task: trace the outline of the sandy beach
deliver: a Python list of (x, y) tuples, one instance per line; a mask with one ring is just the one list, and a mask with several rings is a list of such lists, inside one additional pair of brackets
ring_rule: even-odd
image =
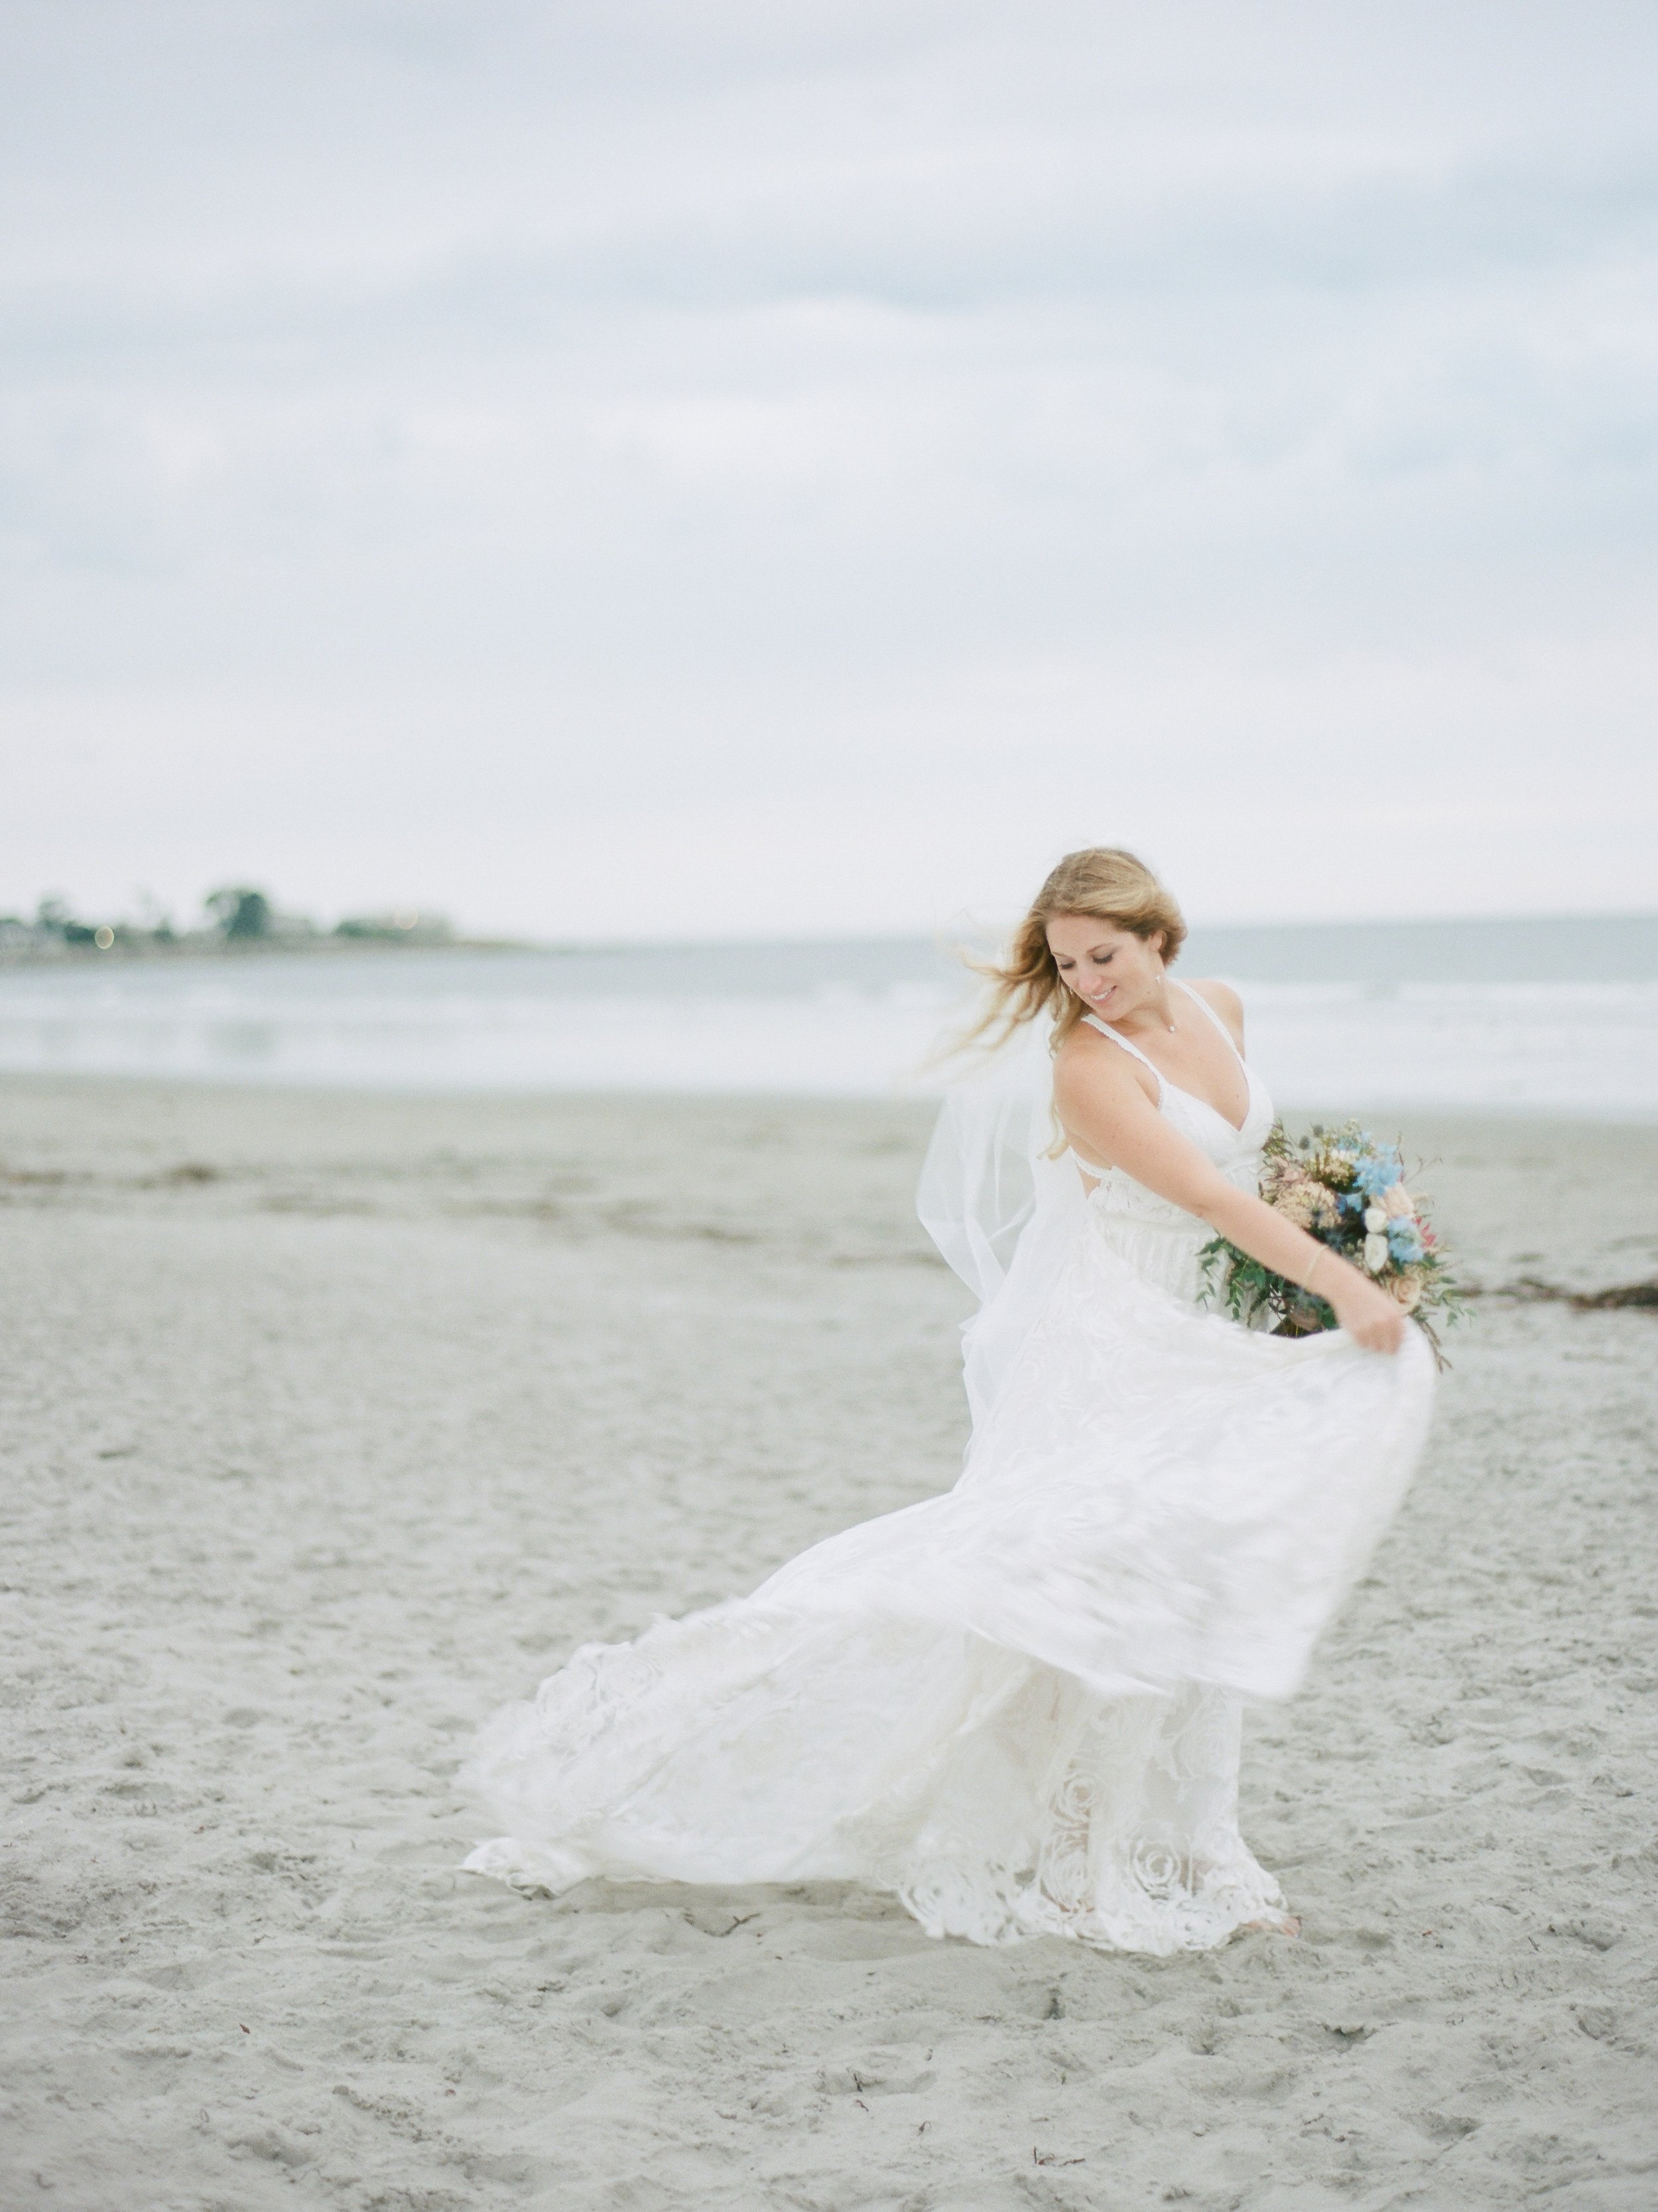
[(1252, 1717), (1244, 1775), (1245, 1832), (1305, 1920), (1299, 1941), (1248, 1935), (1216, 1954), (1149, 1961), (1045, 1942), (997, 1952), (930, 1942), (891, 1899), (833, 1886), (721, 1891), (586, 1886), (558, 1900), (524, 1899), (455, 1871), (485, 1827), (454, 1792), (454, 1770), (476, 1723), (587, 1641), (742, 1590), (815, 1537), (949, 1486), (965, 1435), (956, 1340), (966, 1299), (913, 1221), (911, 1192), (930, 1116), (921, 1106), (662, 1101), (391, 1099), (14, 1078), (0, 1087), (0, 1179), (9, 1319), (3, 1360), (6, 1747), (0, 2187), (3, 2212), (243, 2212), (309, 2204), (350, 2212), (975, 2212), (1561, 2207), (1561, 2212), (1643, 2212), (1658, 2200), (1654, 1430), (1658, 1313), (1579, 1309), (1561, 1297), (1658, 1277), (1658, 1127), (1413, 1116), (1403, 1128), (1479, 1298), (1452, 1352), (1430, 1455), (1403, 1514), (1295, 1704)]

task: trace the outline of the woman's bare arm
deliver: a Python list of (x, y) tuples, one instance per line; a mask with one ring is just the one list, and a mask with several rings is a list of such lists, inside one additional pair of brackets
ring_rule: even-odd
[(1198, 1149), (1171, 1127), (1143, 1088), (1136, 1072), (1139, 1064), (1112, 1041), (1078, 1031), (1065, 1042), (1055, 1066), (1055, 1098), (1061, 1121), (1085, 1158), (1120, 1168), (1136, 1181), (1204, 1221), (1261, 1264), (1326, 1298), (1346, 1331), (1368, 1349), (1393, 1352), (1404, 1340), (1405, 1320), (1397, 1304), (1356, 1269), (1253, 1194), (1228, 1182)]

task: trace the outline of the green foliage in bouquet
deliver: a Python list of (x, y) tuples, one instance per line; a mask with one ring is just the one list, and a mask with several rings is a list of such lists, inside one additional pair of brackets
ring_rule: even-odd
[[(1262, 1198), (1288, 1218), (1368, 1274), (1417, 1322), (1444, 1364), (1436, 1322), (1448, 1326), (1463, 1316), (1465, 1303), (1420, 1199), (1406, 1189), (1399, 1148), (1382, 1145), (1353, 1121), (1332, 1132), (1317, 1124), (1295, 1145), (1276, 1123), (1263, 1149)], [(1219, 1300), (1235, 1320), (1292, 1335), (1314, 1334), (1337, 1326), (1329, 1305), (1219, 1237), (1203, 1248), (1209, 1298)]]

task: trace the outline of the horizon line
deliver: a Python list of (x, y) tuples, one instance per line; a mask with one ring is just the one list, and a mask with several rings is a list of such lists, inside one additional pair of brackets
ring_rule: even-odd
[[(458, 945), (499, 944), (515, 949), (569, 952), (598, 952), (658, 947), (703, 950), (739, 946), (944, 942), (952, 929), (986, 933), (1015, 927), (1017, 919), (997, 924), (968, 921), (948, 927), (847, 930), (814, 933), (795, 932), (672, 936), (653, 932), (636, 937), (581, 937), (510, 938), (505, 933), (457, 933)], [(1584, 923), (1658, 923), (1657, 906), (1640, 908), (1586, 909), (1375, 917), (1313, 917), (1242, 921), (1187, 920), (1188, 931), (1271, 931), (1303, 929), (1398, 929)]]

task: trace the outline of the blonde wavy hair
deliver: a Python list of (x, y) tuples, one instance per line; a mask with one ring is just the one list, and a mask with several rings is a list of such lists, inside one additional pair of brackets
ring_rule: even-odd
[(1048, 1012), (1054, 1016), (1053, 1047), (1056, 1050), (1082, 1018), (1086, 1007), (1062, 977), (1047, 942), (1047, 924), (1058, 916), (1090, 915), (1147, 941), (1161, 935), (1161, 956), (1166, 965), (1175, 960), (1188, 933), (1178, 904), (1155, 876), (1132, 854), (1119, 848), (1087, 848), (1065, 855), (1051, 872), (1014, 937), (1005, 962), (972, 963), (991, 985), (989, 1004), (964, 1042), (1002, 1043), (1016, 1029)]

